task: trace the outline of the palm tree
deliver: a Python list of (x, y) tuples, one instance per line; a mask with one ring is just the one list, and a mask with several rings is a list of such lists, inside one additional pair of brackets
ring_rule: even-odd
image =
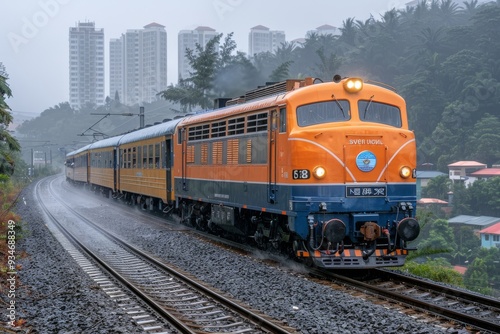
[(343, 21), (343, 27), (339, 29), (341, 30), (342, 34), (339, 39), (339, 41), (348, 45), (352, 47), (356, 46), (355, 43), (356, 36), (357, 34), (357, 30), (354, 18), (348, 18), (347, 20)]
[(478, 3), (479, 0), (472, 0), (469, 2), (466, 1), (463, 3), (465, 7), (461, 9), (461, 13), (468, 19), (472, 17), (477, 12), (478, 8), (479, 8)]

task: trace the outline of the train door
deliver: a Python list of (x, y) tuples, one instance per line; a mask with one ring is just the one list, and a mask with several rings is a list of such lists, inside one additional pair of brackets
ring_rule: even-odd
[(181, 175), (182, 189), (183, 191), (187, 191), (187, 142), (187, 137), (186, 139), (187, 133), (186, 128), (181, 128), (178, 133), (181, 146), (182, 153), (181, 160)]
[(116, 192), (117, 188), (118, 177), (117, 172), (118, 174), (117, 161), (117, 147), (113, 148), (112, 160), (113, 176), (113, 192)]
[(114, 152), (115, 158), (114, 156), (115, 166), (115, 173), (116, 187), (116, 191), (119, 191), (121, 187), (120, 182), (120, 175), (121, 167), (120, 169), (121, 159), (122, 149), (115, 149)]
[(162, 149), (164, 158), (163, 165), (166, 171), (166, 198), (170, 200), (174, 200), (171, 196), (172, 190), (172, 139), (171, 137), (164, 140), (166, 141), (162, 143), (163, 148)]
[(90, 151), (88, 151), (85, 156), (86, 156), (85, 167), (86, 165), (86, 183), (88, 184), (90, 181), (90, 177), (91, 159), (91, 155)]
[(268, 202), (272, 204), (276, 204), (278, 195), (277, 192), (278, 191), (277, 184), (277, 171), (276, 162), (277, 146), (278, 118), (278, 114), (276, 110), (272, 110), (269, 114), (269, 122), (268, 122), (270, 129), (269, 134), (268, 153), (269, 151), (268, 164)]

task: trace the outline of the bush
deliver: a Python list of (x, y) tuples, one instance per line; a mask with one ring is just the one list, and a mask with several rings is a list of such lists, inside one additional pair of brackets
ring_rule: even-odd
[(465, 287), (462, 275), (456, 271), (447, 263), (441, 259), (434, 260), (428, 260), (424, 263), (419, 263), (412, 261), (408, 261), (402, 269), (414, 275), (430, 279), (434, 281), (445, 283), (461, 287)]

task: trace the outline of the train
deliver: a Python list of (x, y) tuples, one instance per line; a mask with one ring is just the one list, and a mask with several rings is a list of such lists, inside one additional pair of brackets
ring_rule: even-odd
[(212, 110), (205, 110), (120, 135), (94, 142), (67, 154), (65, 165), (66, 180), (83, 185), (108, 197), (123, 200), (130, 204), (176, 216), (180, 222), (202, 230), (254, 244), (257, 248), (284, 253), (299, 262), (326, 269), (366, 269), (401, 266), (412, 249), (410, 242), (419, 236), (420, 228), (416, 216), (416, 145), (414, 133), (409, 129), (405, 100), (393, 89), (381, 83), (365, 81), (358, 77), (343, 77), (337, 75), (329, 82), (314, 78), (290, 79), (261, 86), (235, 98), (217, 99)]

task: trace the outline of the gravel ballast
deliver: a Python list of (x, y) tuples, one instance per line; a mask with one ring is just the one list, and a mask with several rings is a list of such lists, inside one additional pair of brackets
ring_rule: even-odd
[[(255, 260), (230, 252), (177, 231), (166, 231), (157, 224), (140, 224), (128, 213), (125, 205), (115, 206), (112, 201), (69, 186), (60, 178), (62, 198), (70, 198), (76, 193), (78, 197), (77, 210), (94, 221), (98, 220), (109, 230), (127, 239), (134, 245), (170, 262), (222, 291), (260, 311), (285, 322), (305, 334), (346, 333), (460, 333), (455, 330), (447, 330), (415, 320), (408, 316), (311, 281), (306, 276), (292, 275), (286, 270), (270, 266)], [(33, 204), (32, 190), (24, 192), (29, 205), (18, 204), (17, 211), (22, 217), (30, 233), (18, 246), (30, 255), (21, 261), (23, 268), (20, 272), (20, 278), (23, 285), (16, 300), (19, 306), (18, 316), (27, 320), (29, 326), (41, 333), (135, 333), (139, 330), (122, 311), (99, 289), (66, 253), (44, 225), (38, 207)], [(111, 313), (116, 315), (111, 322), (106, 315)]]
[[(117, 304), (106, 295), (65, 250), (48, 229), (43, 219), (43, 215), (33, 199), (33, 185), (24, 190), (14, 210), (22, 217), (24, 236), (16, 245), (16, 255), (25, 254), (22, 258), (17, 260), (17, 264), (22, 266), (18, 273), (16, 293), (15, 292), (16, 320), (26, 321), (20, 330), (32, 333), (63, 333), (67, 334), (96, 333), (143, 333), (142, 328), (134, 324), (128, 315)], [(6, 318), (6, 313), (2, 312), (1, 318), (0, 333), (3, 333), (7, 324), (11, 319)], [(11, 302), (6, 295), (2, 294), (2, 302)]]

